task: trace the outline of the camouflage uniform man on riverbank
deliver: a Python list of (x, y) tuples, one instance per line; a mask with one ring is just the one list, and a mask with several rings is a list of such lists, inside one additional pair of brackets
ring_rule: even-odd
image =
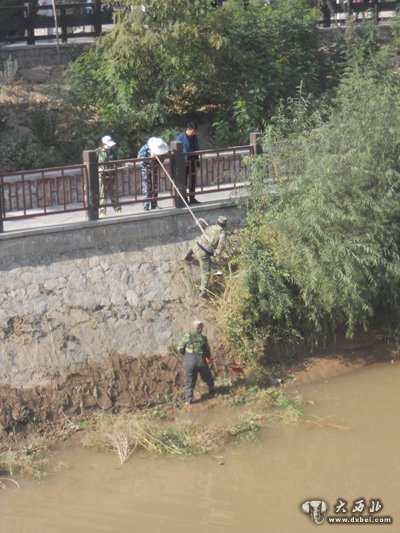
[(185, 402), (190, 405), (193, 400), (194, 391), (199, 373), (201, 378), (208, 386), (210, 394), (214, 391), (214, 380), (208, 365), (206, 358), (211, 359), (211, 355), (207, 337), (202, 334), (204, 326), (203, 322), (196, 319), (193, 323), (193, 330), (183, 335), (177, 347), (177, 352), (185, 356), (184, 369), (185, 367)]
[(189, 261), (193, 255), (198, 259), (201, 272), (200, 295), (202, 297), (207, 298), (208, 294), (207, 293), (211, 270), (211, 257), (213, 256), (218, 257), (221, 253), (225, 244), (226, 236), (227, 217), (221, 215), (217, 220), (217, 224), (209, 226), (205, 229), (204, 233), (196, 239), (193, 242), (185, 257), (185, 260)]

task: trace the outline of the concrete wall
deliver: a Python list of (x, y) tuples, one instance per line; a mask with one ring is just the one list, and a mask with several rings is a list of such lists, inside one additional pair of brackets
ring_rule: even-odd
[[(178, 341), (180, 335), (199, 314), (204, 319), (210, 316), (209, 305), (197, 297), (198, 266), (186, 264), (182, 259), (189, 241), (200, 232), (186, 209), (164, 212), (160, 211), (110, 220), (12, 233), (0, 234), (0, 385), (29, 386), (48, 383), (54, 375), (73, 372), (75, 365), (102, 363), (112, 354), (136, 357), (166, 354), (170, 346)], [(195, 208), (197, 214), (213, 224), (221, 213), (229, 217), (231, 228), (239, 227), (245, 214), (230, 201)], [(216, 336), (211, 324), (207, 332), (211, 341)]]
[(60, 59), (59, 61), (57, 48), (55, 43), (38, 43), (34, 45), (24, 45), (26, 44), (10, 45), (0, 47), (0, 64), (11, 56), (13, 59), (18, 61), (19, 68), (23, 70), (33, 68), (37, 66), (44, 66), (67, 65), (70, 61), (89, 49), (94, 43), (60, 43)]
[[(343, 38), (345, 31), (345, 26), (336, 26), (334, 22), (332, 22), (332, 26), (329, 28), (318, 28), (319, 42), (321, 46), (328, 46), (333, 45), (339, 41), (339, 39)], [(389, 43), (392, 39), (392, 35), (390, 23), (381, 23), (377, 26), (378, 36), (381, 43)], [(355, 31), (359, 31), (359, 27), (356, 27)]]

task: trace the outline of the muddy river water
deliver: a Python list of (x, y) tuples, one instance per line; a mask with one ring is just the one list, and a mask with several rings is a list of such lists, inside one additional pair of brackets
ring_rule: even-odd
[[(60, 465), (59, 471), (43, 481), (20, 480), (21, 490), (0, 490), (0, 533), (214, 533), (309, 532), (321, 529), (336, 531), (386, 531), (400, 533), (400, 425), (399, 421), (400, 395), (400, 362), (371, 366), (325, 382), (305, 386), (298, 390), (306, 400), (304, 420), (291, 426), (268, 427), (260, 432), (258, 442), (233, 447), (223, 452), (223, 459), (209, 456), (189, 458), (153, 457), (133, 455), (128, 463), (120, 467), (116, 456), (80, 449), (61, 450), (55, 459)], [(362, 516), (392, 516), (393, 525), (370, 525), (366, 524), (336, 525), (328, 524), (326, 517), (323, 526), (316, 526), (300, 507), (305, 500), (324, 500), (329, 506), (327, 516), (358, 516), (351, 513), (353, 504), (363, 499), (366, 508)], [(335, 508), (346, 501), (348, 514), (335, 513)], [(383, 508), (376, 513), (369, 513), (369, 507), (376, 508), (378, 499)]]

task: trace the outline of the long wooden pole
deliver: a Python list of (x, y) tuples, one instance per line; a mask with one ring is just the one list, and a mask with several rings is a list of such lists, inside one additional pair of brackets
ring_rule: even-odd
[(55, 25), (56, 39), (56, 43), (58, 59), (59, 64), (61, 64), (60, 49), (59, 43), (58, 24), (58, 17), (56, 11), (56, 7), (55, 0), (51, 0)]

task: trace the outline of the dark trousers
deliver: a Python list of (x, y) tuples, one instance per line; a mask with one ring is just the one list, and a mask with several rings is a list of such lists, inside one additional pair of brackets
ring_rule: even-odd
[(202, 355), (186, 353), (185, 356), (185, 401), (190, 403), (193, 399), (194, 391), (197, 380), (198, 374), (200, 374), (201, 379), (207, 384), (210, 392), (214, 390), (214, 380), (210, 370)]
[(196, 160), (190, 159), (186, 162), (186, 187), (188, 188), (189, 192), (189, 200), (195, 197), (196, 179)]

